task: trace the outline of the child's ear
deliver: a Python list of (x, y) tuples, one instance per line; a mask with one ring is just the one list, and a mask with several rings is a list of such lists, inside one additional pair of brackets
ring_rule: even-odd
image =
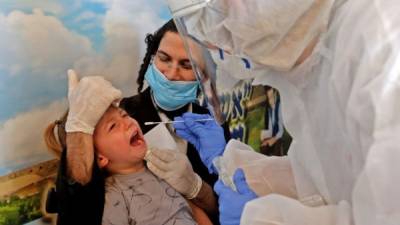
[(98, 154), (97, 157), (97, 163), (99, 167), (99, 168), (103, 168), (108, 165), (109, 161), (109, 159), (101, 154)]

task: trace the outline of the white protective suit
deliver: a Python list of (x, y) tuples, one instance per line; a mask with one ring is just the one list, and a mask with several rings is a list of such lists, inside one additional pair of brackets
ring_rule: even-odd
[[(321, 34), (312, 54), (306, 61), (288, 72), (278, 72), (279, 69), (284, 69), (293, 63), (272, 63), (274, 70), (265, 69), (264, 74), (257, 73), (254, 84), (266, 84), (277, 88), (281, 93), (284, 124), (293, 138), (288, 157), (293, 172), (298, 199), (290, 198), (281, 194), (272, 194), (258, 198), (247, 203), (241, 218), (241, 224), (252, 225), (386, 225), (400, 225), (400, 46), (400, 5), (398, 0), (349, 0), (332, 2), (327, 30)], [(238, 21), (236, 26), (226, 28), (233, 10), (226, 10), (225, 17), (204, 18), (206, 26), (192, 34), (200, 40), (210, 37), (207, 41), (216, 45), (221, 44), (233, 53), (252, 59), (260, 64), (269, 65), (270, 60), (264, 62), (260, 55), (273, 49), (275, 45), (260, 45), (257, 54), (251, 46), (240, 45), (241, 41), (253, 43), (250, 34), (238, 39), (237, 33), (252, 34), (244, 29), (243, 24), (256, 30), (258, 25), (265, 26), (263, 13), (255, 13), (250, 10), (244, 10), (242, 17), (246, 23)], [(237, 0), (221, 0), (217, 2), (221, 10), (241, 4), (257, 4), (257, 8), (267, 14), (268, 10), (267, 6), (279, 0), (259, 0), (255, 1)], [(313, 207), (305, 206), (303, 199), (323, 199), (323, 204)], [(206, 8), (199, 14), (193, 13), (188, 19), (200, 19)], [(217, 33), (222, 36), (216, 37), (224, 43), (213, 43), (213, 34)], [(269, 158), (265, 157), (267, 167), (271, 167)], [(215, 31), (209, 28), (215, 22)], [(205, 30), (210, 33), (200, 35)], [(271, 35), (272, 39), (280, 37)], [(303, 1), (309, 5), (311, 1)], [(217, 29), (217, 25), (225, 28)]]

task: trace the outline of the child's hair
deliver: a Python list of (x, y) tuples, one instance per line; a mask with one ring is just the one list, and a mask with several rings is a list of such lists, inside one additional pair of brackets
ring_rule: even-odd
[[(60, 119), (55, 121), (48, 125), (44, 133), (44, 140), (46, 145), (49, 150), (59, 158), (60, 158), (62, 151), (62, 150), (66, 148), (66, 135), (65, 126), (67, 118), (68, 112), (66, 112)], [(56, 126), (57, 127), (57, 131), (55, 131)], [(57, 132), (57, 135), (55, 135), (55, 132)]]

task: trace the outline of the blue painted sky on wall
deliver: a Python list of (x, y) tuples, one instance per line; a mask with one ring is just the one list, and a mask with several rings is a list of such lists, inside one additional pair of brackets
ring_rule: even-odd
[(143, 40), (146, 33), (153, 32), (167, 20), (171, 17), (163, 0), (64, 0), (60, 1), (46, 0), (2, 0), (0, 4), (0, 68), (0, 102), (1, 106), (0, 115), (0, 163), (0, 175), (5, 171), (20, 167), (35, 158), (44, 159), (51, 156), (43, 149), (42, 134), (46, 124), (59, 117), (66, 108), (66, 71), (70, 68), (75, 69), (79, 74), (90, 75), (103, 75), (127, 95), (134, 95), (136, 88), (135, 79), (145, 48)]

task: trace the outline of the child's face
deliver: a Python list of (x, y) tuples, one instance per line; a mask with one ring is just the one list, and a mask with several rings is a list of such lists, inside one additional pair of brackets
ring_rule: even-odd
[(126, 169), (133, 165), (143, 162), (147, 147), (141, 130), (136, 120), (132, 118), (122, 109), (114, 107), (109, 107), (95, 127), (94, 136), (94, 144), (99, 157), (104, 157), (107, 161), (106, 165), (99, 165), (102, 166), (112, 166), (116, 169)]

